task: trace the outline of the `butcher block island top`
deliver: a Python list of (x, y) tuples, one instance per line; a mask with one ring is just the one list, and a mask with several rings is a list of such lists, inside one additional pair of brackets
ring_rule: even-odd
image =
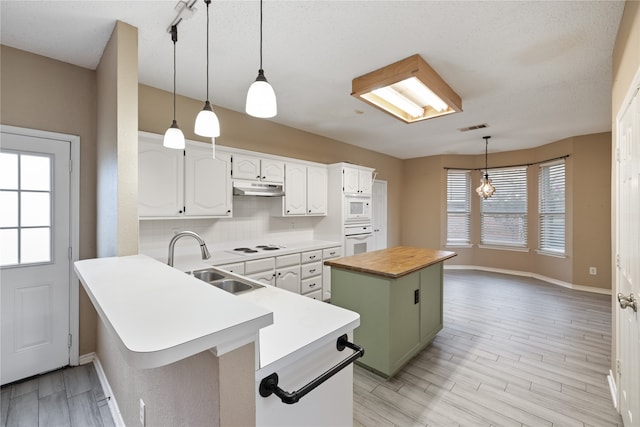
[(455, 252), (432, 249), (401, 246), (397, 246), (391, 248), (325, 261), (325, 265), (342, 269), (371, 274), (391, 278), (398, 278), (430, 266), (444, 261), (457, 255)]

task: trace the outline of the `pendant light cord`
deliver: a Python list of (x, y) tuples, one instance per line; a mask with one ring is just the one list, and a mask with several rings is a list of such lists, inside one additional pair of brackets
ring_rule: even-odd
[(263, 0), (260, 0), (260, 67), (259, 67), (261, 71), (263, 68), (262, 64), (263, 64), (262, 56), (263, 42)]
[(207, 8), (207, 19), (206, 42), (206, 50), (207, 48), (206, 57), (206, 73), (207, 71), (206, 80), (206, 101), (209, 102), (209, 25), (210, 27), (209, 20), (209, 6), (211, 2), (211, 0), (204, 0)]
[(173, 44), (173, 111), (173, 121), (176, 122), (176, 43), (178, 39), (177, 29), (177, 25), (172, 25), (171, 32)]
[(487, 136), (482, 138), (486, 139), (485, 140), (485, 179), (488, 179), (488, 139), (491, 138)]

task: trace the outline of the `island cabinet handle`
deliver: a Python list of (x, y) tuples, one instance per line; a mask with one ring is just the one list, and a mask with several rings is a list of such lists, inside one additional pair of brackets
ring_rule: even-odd
[(278, 376), (275, 372), (262, 379), (260, 383), (259, 390), (260, 395), (265, 398), (273, 394), (280, 398), (283, 403), (290, 404), (297, 403), (300, 399), (356, 360), (364, 355), (364, 348), (348, 341), (348, 336), (345, 334), (338, 338), (336, 347), (338, 351), (342, 351), (347, 347), (355, 351), (354, 353), (316, 378), (296, 391), (288, 392), (278, 387)]

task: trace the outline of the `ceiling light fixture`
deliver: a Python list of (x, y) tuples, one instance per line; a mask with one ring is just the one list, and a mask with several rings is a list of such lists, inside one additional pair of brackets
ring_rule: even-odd
[(206, 45), (207, 52), (206, 53), (206, 100), (203, 108), (196, 117), (194, 131), (198, 135), (212, 138), (220, 136), (220, 126), (218, 118), (212, 108), (209, 98), (209, 18), (209, 7), (212, 0), (204, 0), (207, 8), (207, 16)]
[(173, 120), (171, 125), (165, 133), (163, 140), (163, 146), (168, 148), (179, 149), (185, 149), (185, 138), (183, 133), (178, 126), (176, 119), (176, 43), (178, 39), (177, 25), (173, 25), (171, 28), (171, 36), (173, 43)]
[(352, 80), (352, 91), (351, 95), (407, 123), (411, 123), (463, 111), (461, 97), (417, 54), (356, 78)]
[(277, 105), (275, 93), (273, 89), (266, 79), (262, 65), (262, 55), (263, 43), (262, 39), (263, 29), (263, 1), (260, 0), (260, 66), (256, 80), (249, 88), (246, 101), (246, 113), (254, 117), (265, 118), (274, 117), (277, 113)]
[(492, 184), (488, 174), (488, 139), (492, 137), (489, 136), (484, 136), (485, 144), (485, 172), (484, 176), (481, 180), (481, 184), (476, 190), (479, 196), (485, 200), (491, 197), (495, 193), (495, 188)]

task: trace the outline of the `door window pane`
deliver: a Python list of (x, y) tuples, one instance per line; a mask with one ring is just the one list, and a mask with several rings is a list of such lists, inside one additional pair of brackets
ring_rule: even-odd
[(0, 191), (0, 227), (18, 227), (18, 191)]
[(20, 168), (20, 188), (23, 190), (29, 190), (50, 191), (50, 157), (27, 155), (21, 155)]
[(0, 266), (9, 265), (13, 265), (18, 264), (18, 229), (0, 229)]
[(21, 192), (21, 197), (20, 224), (23, 227), (38, 226), (50, 226), (50, 193), (44, 192)]
[(47, 228), (28, 228), (20, 230), (20, 264), (30, 263), (47, 262), (51, 261), (50, 228), (46, 227)]
[(5, 189), (11, 189), (15, 190), (18, 189), (18, 156), (17, 154), (2, 152), (0, 155), (0, 188)]

